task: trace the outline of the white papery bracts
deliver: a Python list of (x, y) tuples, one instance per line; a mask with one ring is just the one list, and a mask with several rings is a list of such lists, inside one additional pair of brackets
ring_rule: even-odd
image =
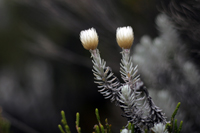
[(168, 133), (167, 129), (166, 128), (165, 124), (161, 123), (157, 123), (159, 124), (154, 124), (154, 127), (150, 129), (155, 133)]
[(93, 50), (97, 48), (98, 44), (98, 36), (96, 30), (93, 28), (89, 28), (91, 29), (81, 31), (80, 34), (80, 39), (82, 44), (84, 48), (88, 50), (92, 49)]
[(130, 49), (132, 45), (134, 39), (134, 35), (132, 27), (128, 26), (126, 27), (121, 27), (117, 28), (116, 33), (116, 39), (119, 46), (124, 49)]

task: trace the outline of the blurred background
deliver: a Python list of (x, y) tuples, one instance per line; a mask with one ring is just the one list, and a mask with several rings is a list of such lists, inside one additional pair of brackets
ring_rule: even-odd
[[(72, 132), (76, 132), (75, 127), (75, 118), (76, 112), (80, 112), (80, 125), (83, 132), (93, 132), (93, 125), (97, 123), (94, 112), (96, 107), (99, 109), (102, 122), (106, 117), (112, 126), (112, 131), (117, 132), (127, 124), (125, 118), (121, 117), (121, 110), (108, 100), (104, 100), (103, 96), (97, 92), (97, 85), (93, 83), (92, 64), (89, 51), (85, 50), (82, 46), (79, 37), (80, 31), (93, 27), (96, 28), (100, 42), (98, 47), (101, 52), (101, 57), (107, 61), (107, 65), (110, 66), (115, 74), (120, 78), (119, 65), (121, 57), (120, 53), (120, 49), (117, 44), (115, 36), (117, 27), (128, 26), (132, 26), (134, 31), (135, 37), (133, 49), (133, 60), (135, 65), (139, 64), (140, 75), (142, 79), (151, 92), (155, 103), (160, 106), (167, 115), (170, 116), (178, 102), (182, 102), (182, 112), (178, 120), (184, 119), (185, 126), (184, 131), (196, 132), (200, 131), (198, 125), (199, 123), (197, 110), (199, 109), (198, 101), (199, 99), (198, 81), (199, 77), (197, 52), (193, 61), (194, 54), (190, 54), (191, 49), (181, 43), (181, 37), (188, 39), (186, 44), (191, 42), (192, 38), (183, 34), (179, 35), (183, 30), (187, 32), (187, 28), (181, 30), (179, 21), (174, 21), (177, 15), (180, 19), (181, 15), (173, 14), (173, 10), (179, 11), (184, 8), (179, 8), (180, 2), (169, 4), (171, 1), (149, 0), (49, 0), (0, 0), (0, 105), (3, 110), (2, 114), (11, 124), (11, 131), (14, 133), (33, 133), (60, 132), (57, 126), (61, 121), (60, 111), (64, 109), (69, 126)], [(166, 21), (171, 27), (173, 34), (169, 30), (165, 36), (165, 31), (162, 26)], [(181, 64), (188, 63), (188, 59), (190, 62), (186, 66), (187, 75), (184, 76), (185, 72), (180, 70)], [(167, 15), (158, 22), (156, 18), (159, 14), (164, 12)], [(170, 41), (169, 49), (176, 49), (171, 51), (167, 51), (166, 35)], [(182, 5), (188, 9), (183, 11), (191, 11), (193, 7), (187, 6), (187, 3)], [(154, 48), (154, 43), (159, 45), (160, 43), (165, 45), (158, 48)], [(177, 56), (181, 58), (180, 62), (171, 60), (175, 60)], [(192, 43), (199, 44), (198, 39)], [(170, 25), (179, 26), (179, 28), (174, 27)], [(192, 45), (194, 51), (196, 45)], [(195, 24), (199, 25), (199, 20)], [(190, 77), (186, 81), (185, 77)], [(170, 104), (163, 105), (165, 102)], [(194, 92), (192, 89), (196, 86)], [(154, 58), (159, 56), (160, 59)], [(170, 36), (173, 38), (171, 42)], [(167, 29), (170, 27), (163, 27)], [(171, 53), (167, 55), (164, 53)], [(182, 89), (179, 85), (183, 86)], [(176, 50), (179, 50), (178, 54)], [(158, 99), (164, 99), (163, 101)]]

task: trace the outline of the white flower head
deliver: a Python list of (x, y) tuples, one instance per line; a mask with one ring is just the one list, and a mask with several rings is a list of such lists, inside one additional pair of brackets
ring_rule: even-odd
[(98, 36), (96, 30), (93, 28), (89, 28), (91, 29), (81, 31), (80, 34), (80, 39), (84, 48), (87, 50), (93, 49), (91, 50), (93, 50), (97, 48), (98, 44)]
[(119, 133), (131, 133), (131, 130), (124, 129)]
[(117, 28), (116, 35), (117, 42), (120, 47), (126, 49), (130, 49), (132, 45), (134, 39), (134, 35), (132, 27), (128, 26), (126, 27), (121, 27)]
[(154, 124), (154, 127), (150, 129), (154, 132), (157, 133), (168, 133), (167, 129), (166, 131), (165, 128), (165, 124), (161, 123), (157, 123), (159, 124)]

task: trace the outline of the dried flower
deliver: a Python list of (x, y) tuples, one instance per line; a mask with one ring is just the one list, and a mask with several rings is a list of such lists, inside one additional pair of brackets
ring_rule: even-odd
[(165, 128), (165, 124), (161, 123), (157, 123), (159, 124), (154, 124), (154, 127), (150, 129), (154, 132), (157, 133), (168, 133), (167, 129), (166, 131)]
[(130, 48), (132, 45), (134, 39), (134, 35), (132, 27), (128, 26), (126, 27), (121, 27), (117, 28), (116, 35), (117, 42), (120, 47), (126, 49), (130, 49)]
[(80, 39), (84, 48), (87, 50), (93, 49), (91, 50), (93, 50), (97, 48), (98, 44), (98, 36), (96, 30), (93, 28), (89, 28), (91, 29), (81, 31), (80, 34)]

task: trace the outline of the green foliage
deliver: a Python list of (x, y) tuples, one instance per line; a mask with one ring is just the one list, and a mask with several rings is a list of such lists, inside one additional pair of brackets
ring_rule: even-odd
[[(61, 133), (71, 133), (71, 132), (66, 120), (65, 113), (64, 111), (61, 111), (61, 118), (62, 116), (61, 123), (63, 124), (63, 127), (60, 125), (59, 123), (58, 128), (60, 129)], [(64, 127), (65, 130), (62, 130), (64, 129), (62, 128)]]
[(111, 133), (111, 124), (108, 124), (108, 120), (106, 118), (105, 121), (105, 126), (106, 124), (107, 133)]
[(9, 133), (10, 131), (10, 123), (6, 120), (4, 118), (0, 118), (1, 119), (0, 122), (0, 133)]
[[(176, 107), (176, 108), (171, 117), (171, 119), (170, 123), (167, 123), (166, 126), (167, 130), (168, 128), (169, 133), (173, 133), (171, 132), (176, 133), (180, 133), (180, 132), (182, 128), (183, 121), (180, 122), (179, 129), (177, 123), (177, 118), (176, 120), (175, 117), (177, 113), (181, 103), (179, 102)], [(175, 119), (175, 121), (173, 120)]]
[(131, 130), (131, 133), (134, 133), (134, 124), (130, 123), (128, 125), (128, 130)]
[(76, 129), (78, 133), (81, 133), (81, 127), (80, 129), (79, 124), (80, 116), (78, 112), (77, 111), (76, 118), (76, 123), (75, 121), (76, 125)]
[[(171, 122), (166, 124), (166, 129), (167, 129), (169, 133), (180, 133), (182, 128), (183, 121), (181, 121), (179, 127), (178, 127), (177, 123), (177, 119), (175, 119), (175, 117), (177, 113), (180, 106), (180, 102), (179, 102), (176, 107), (176, 108), (171, 117)], [(95, 113), (97, 120), (98, 124), (94, 125), (94, 132), (92, 133), (111, 133), (111, 126), (112, 125), (108, 124), (108, 120), (106, 118), (105, 120), (105, 126), (103, 125), (102, 124), (100, 120), (99, 110), (96, 107), (95, 112)], [(59, 124), (58, 127), (60, 129), (61, 133), (71, 133), (71, 132), (68, 125), (66, 120), (65, 113), (64, 111), (61, 111), (61, 115), (62, 117), (61, 122), (63, 126), (63, 127)], [(79, 113), (76, 113), (76, 129), (78, 133), (81, 133), (81, 128), (79, 127), (80, 117)], [(127, 127), (128, 131), (132, 130), (131, 131), (131, 133), (135, 133), (135, 129), (134, 124), (130, 123), (129, 123)], [(148, 131), (149, 130), (145, 129), (145, 133), (148, 133)], [(122, 131), (121, 129), (120, 133)], [(64, 127), (64, 129), (62, 128)], [(6, 131), (5, 133), (7, 133)], [(124, 127), (123, 128), (124, 130)]]
[(99, 123), (100, 124), (101, 124), (100, 119), (99, 112), (97, 108), (96, 107), (95, 112), (97, 120)]
[(107, 119), (105, 119), (105, 129), (104, 127), (101, 123), (98, 109), (96, 107), (95, 112), (98, 123), (99, 124), (94, 126), (95, 132), (93, 133), (111, 133), (111, 125), (109, 125)]
[(174, 126), (174, 132), (177, 133), (177, 119), (175, 119)]
[(0, 108), (0, 133), (10, 133), (10, 125), (9, 121), (2, 117), (1, 114), (2, 110)]
[[(106, 118), (105, 120), (105, 129), (104, 127), (101, 123), (98, 109), (95, 109), (96, 119), (97, 117), (98, 124), (95, 125), (94, 128), (95, 131), (92, 133), (111, 133), (111, 126), (112, 125), (108, 124), (108, 120)], [(62, 125), (59, 124), (58, 127), (60, 129), (61, 133), (71, 133), (71, 132), (68, 125), (66, 120), (65, 113), (64, 111), (61, 111), (61, 117), (62, 117), (61, 121)], [(81, 133), (81, 128), (79, 127), (80, 117), (79, 113), (76, 113), (76, 129), (78, 133)], [(64, 130), (63, 128), (64, 126)]]
[(177, 133), (181, 133), (180, 132), (182, 128), (183, 121), (181, 121), (180, 124), (179, 128), (177, 132)]

